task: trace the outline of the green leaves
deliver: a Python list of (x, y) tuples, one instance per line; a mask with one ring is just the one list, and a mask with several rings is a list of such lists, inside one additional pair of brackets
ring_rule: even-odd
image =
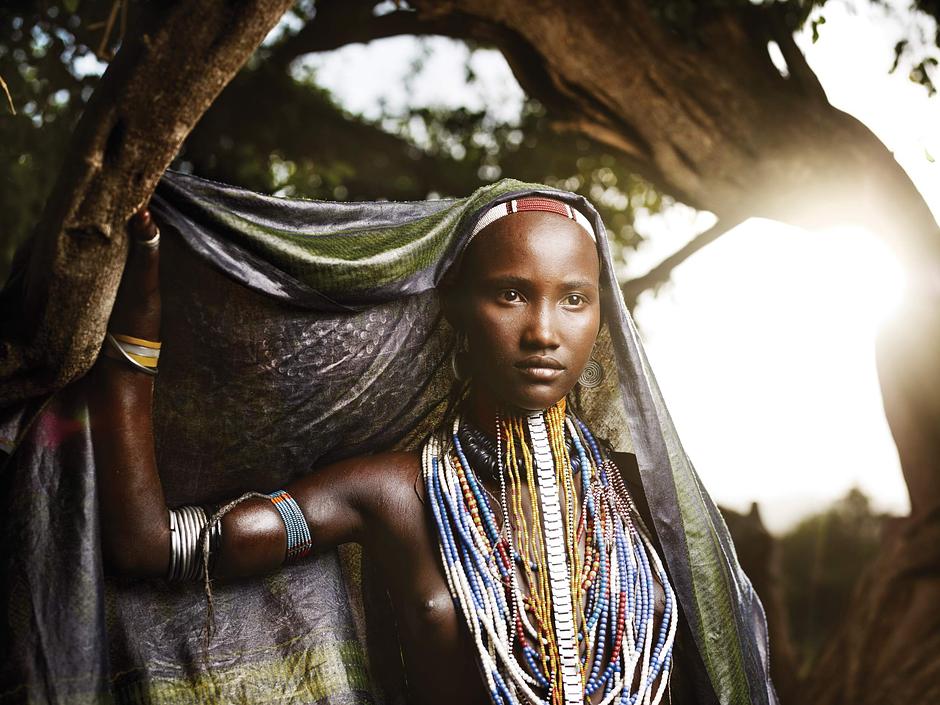
[(815, 44), (818, 40), (820, 35), (818, 30), (820, 26), (826, 23), (826, 18), (821, 15), (810, 22), (812, 41)]

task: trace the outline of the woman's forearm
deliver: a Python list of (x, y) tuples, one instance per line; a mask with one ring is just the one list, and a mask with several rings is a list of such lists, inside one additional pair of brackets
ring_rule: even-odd
[(166, 574), (170, 555), (170, 538), (168, 516), (162, 488), (156, 468), (151, 417), (153, 390), (152, 378), (117, 360), (101, 356), (91, 372), (89, 402), (97, 479), (103, 552), (106, 565), (111, 571), (130, 576), (151, 577)]
[[(167, 577), (174, 553), (181, 556), (180, 539), (184, 534), (194, 539), (195, 531), (179, 532), (173, 540), (170, 518), (156, 464), (152, 422), (153, 384), (155, 378), (136, 368), (131, 362), (102, 354), (91, 372), (88, 387), (104, 559), (109, 571), (133, 577)], [(109, 324), (110, 333), (151, 341), (160, 340), (159, 250), (156, 228), (145, 210), (133, 218), (128, 226), (132, 246)], [(223, 517), (221, 536), (213, 562), (216, 575), (223, 577), (251, 575), (270, 571), (284, 562), (287, 542), (284, 520), (270, 500), (254, 498), (239, 504)], [(315, 547), (321, 549), (354, 538), (359, 532), (359, 514), (350, 508), (344, 482), (334, 482), (334, 475), (342, 476), (349, 469), (341, 466), (338, 471), (299, 481), (290, 488), (307, 519), (309, 530), (316, 536)], [(196, 559), (200, 553), (187, 544), (185, 552)]]
[[(89, 401), (97, 477), (104, 559), (110, 572), (130, 577), (165, 577), (168, 573), (171, 551), (169, 515), (155, 460), (152, 424), (153, 379), (117, 360), (102, 355), (91, 372)], [(226, 577), (259, 574), (275, 568), (283, 562), (286, 543), (284, 523), (270, 501), (251, 499), (236, 507), (223, 518), (221, 540), (214, 563), (216, 575)]]

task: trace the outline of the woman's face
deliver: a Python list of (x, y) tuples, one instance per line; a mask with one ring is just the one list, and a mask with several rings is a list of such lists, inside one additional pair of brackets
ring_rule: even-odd
[(591, 353), (600, 325), (599, 264), (595, 243), (577, 223), (555, 214), (533, 211), (507, 215), (479, 232), (466, 251), (459, 279), (460, 299), (454, 322), (467, 335), (472, 382), (476, 390), (487, 392), (497, 402), (517, 410), (542, 410), (555, 404), (573, 388)]

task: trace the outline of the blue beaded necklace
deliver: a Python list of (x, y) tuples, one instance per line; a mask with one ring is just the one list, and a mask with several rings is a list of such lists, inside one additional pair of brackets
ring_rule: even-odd
[[(664, 568), (622, 482), (619, 470), (605, 454), (585, 424), (564, 412), (564, 402), (525, 419), (497, 419), (497, 468), (499, 473), (501, 526), (484, 486), (467, 459), (460, 432), (462, 421), (456, 418), (450, 439), (431, 438), (422, 449), (423, 474), (449, 589), (468, 626), (491, 699), (497, 704), (536, 703), (574, 705), (600, 694), (602, 704), (657, 705), (667, 689), (677, 622), (674, 595)], [(657, 578), (665, 593), (665, 605), (659, 628), (654, 630), (654, 583)], [(529, 504), (523, 509), (522, 480), (530, 482)], [(576, 493), (572, 457), (576, 457), (580, 493)]]

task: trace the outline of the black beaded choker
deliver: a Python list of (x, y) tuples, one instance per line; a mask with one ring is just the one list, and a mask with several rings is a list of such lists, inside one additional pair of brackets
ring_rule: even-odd
[[(458, 438), (468, 462), (478, 476), (490, 477), (495, 480), (499, 480), (499, 472), (495, 442), (486, 434), (463, 420), (458, 430)], [(578, 474), (581, 470), (580, 461), (572, 439), (566, 433), (566, 444), (573, 474)], [(519, 468), (521, 476), (525, 476), (524, 470), (520, 463)], [(521, 463), (521, 459), (517, 462)]]

